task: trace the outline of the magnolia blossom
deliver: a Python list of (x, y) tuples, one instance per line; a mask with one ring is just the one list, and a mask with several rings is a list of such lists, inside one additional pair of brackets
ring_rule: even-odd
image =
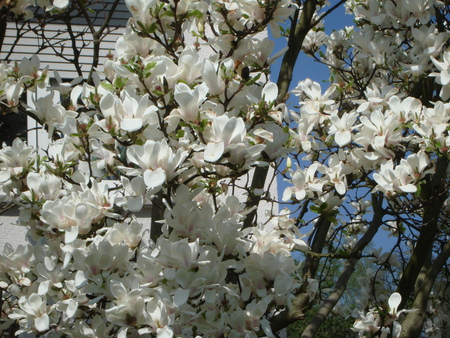
[(187, 156), (186, 150), (179, 149), (174, 153), (165, 140), (161, 142), (156, 142), (149, 140), (142, 146), (133, 146), (127, 149), (127, 155), (129, 160), (139, 166), (142, 170), (135, 173), (141, 173), (142, 171), (145, 184), (150, 188), (158, 188), (167, 180), (172, 180), (180, 171), (178, 168)]
[(442, 86), (441, 90), (439, 94), (444, 101), (450, 99), (450, 52), (445, 51), (443, 55), (443, 62), (438, 61), (435, 57), (431, 57), (431, 59), (437, 68), (441, 73), (432, 73), (431, 75), (436, 76), (437, 80)]

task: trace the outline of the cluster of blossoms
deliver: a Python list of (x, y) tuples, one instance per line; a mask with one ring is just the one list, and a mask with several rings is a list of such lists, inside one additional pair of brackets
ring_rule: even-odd
[(370, 333), (372, 338), (376, 334), (381, 333), (375, 337), (385, 338), (390, 335), (395, 338), (399, 337), (400, 335), (401, 326), (397, 320), (401, 314), (411, 310), (405, 310), (397, 311), (401, 301), (401, 295), (398, 293), (393, 293), (388, 300), (388, 309), (387, 314), (384, 308), (372, 308), (366, 313), (360, 312), (359, 315), (360, 319), (355, 322), (353, 330), (359, 333), (360, 338), (366, 333)]
[(69, 0), (3, 0), (0, 4), (0, 11), (3, 15), (5, 13), (7, 14), (12, 13), (14, 17), (24, 19), (31, 19), (33, 16), (33, 7), (36, 6), (43, 8), (47, 11), (54, 13), (62, 12), (69, 4)]
[[(190, 0), (158, 1), (126, 0), (132, 16), (116, 46), (116, 56), (106, 60), (102, 73), (95, 73), (89, 82), (65, 84), (55, 75), (60, 85), (28, 107), (20, 101), (21, 94), (48, 85), (47, 70), (40, 70), (38, 57), (0, 65), (0, 103), (4, 109), (16, 110), (21, 106), (49, 132), (50, 144), (41, 155), (19, 138), (0, 150), (0, 190), (5, 201), (20, 205), (19, 224), (29, 228), (28, 237), (33, 245), (6, 247), (0, 258), (0, 283), (3, 314), (0, 330), (18, 321), (21, 332), (43, 335), (100, 337), (136, 335), (181, 336), (274, 337), (271, 320), (290, 310), (297, 295), (304, 293), (311, 302), (319, 290), (311, 264), (306, 264), (304, 276), (292, 253), (310, 250), (299, 230), (303, 222), (320, 228), (309, 241), (319, 239), (342, 256), (355, 259), (382, 225), (401, 240), (415, 240), (428, 195), (421, 193), (427, 179), (436, 173), (445, 183), (450, 152), (450, 65), (449, 32), (430, 20), (445, 4), (437, 0), (409, 1), (346, 1), (347, 10), (355, 15), (356, 25), (327, 35), (319, 28), (309, 31), (304, 44), (311, 54), (321, 50), (321, 61), (333, 69), (330, 87), (323, 92), (320, 84), (309, 79), (300, 81), (292, 93), (298, 97), (300, 111), (289, 111), (276, 84), (269, 79), (274, 43), (264, 34), (270, 26), (275, 37), (284, 34), (279, 24), (308, 10), (290, 1), (208, 1)], [(284, 211), (269, 210), (267, 223), (251, 219), (256, 198), (275, 204), (275, 199), (244, 181), (268, 166), (277, 170), (283, 159), (288, 158), (283, 174), (288, 183), (282, 198), (284, 203), (302, 205), (301, 222)], [(362, 292), (354, 331), (398, 337), (401, 293), (393, 293), (388, 301), (389, 308), (370, 307), (369, 292)], [(371, 252), (372, 264), (394, 270), (401, 265), (393, 251), (402, 249), (399, 245), (389, 253)], [(139, 222), (136, 215), (152, 204), (152, 223), (150, 232)], [(49, 11), (65, 10), (69, 1), (40, 2)], [(431, 78), (439, 87), (425, 96), (422, 89)], [(247, 204), (233, 195), (242, 190), (248, 198)], [(408, 234), (398, 220), (412, 225)], [(56, 91), (67, 99), (55, 103)], [(371, 286), (378, 275), (367, 277)]]

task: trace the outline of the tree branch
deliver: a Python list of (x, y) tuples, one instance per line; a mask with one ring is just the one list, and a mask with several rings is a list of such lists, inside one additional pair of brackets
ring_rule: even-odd
[(413, 252), (406, 268), (399, 283), (397, 291), (401, 294), (402, 300), (399, 308), (403, 308), (413, 292), (416, 281), (422, 268), (430, 258), (437, 231), (440, 212), (445, 201), (448, 195), (448, 187), (443, 183), (446, 175), (448, 164), (448, 159), (444, 157), (439, 157), (436, 163), (436, 170), (435, 174), (428, 176), (425, 184), (423, 184), (421, 197), (423, 201), (423, 218), (421, 231)]
[(150, 239), (155, 242), (156, 242), (158, 238), (162, 235), (162, 224), (159, 222), (164, 219), (165, 206), (163, 202), (163, 192), (161, 189), (152, 199), (151, 220)]
[(278, 79), (277, 84), (279, 92), (278, 97), (278, 102), (282, 102), (286, 101), (286, 96), (289, 90), (290, 85), (292, 81), (294, 69), (305, 38), (310, 29), (313, 28), (312, 21), (318, 2), (317, 0), (308, 0), (304, 2), (302, 9), (297, 9), (294, 16), (288, 41), (288, 49), (283, 57)]
[(402, 328), (400, 338), (419, 337), (426, 317), (426, 308), (430, 294), (436, 279), (442, 269), (442, 268), (450, 256), (450, 242), (447, 242), (444, 247), (428, 270), (414, 301), (412, 307), (415, 311), (409, 313), (402, 323)]
[[(293, 71), (304, 40), (311, 26), (311, 22), (317, 5), (317, 0), (306, 0), (302, 10), (297, 9), (294, 16), (291, 27), (291, 31), (288, 42), (288, 50), (283, 58), (277, 84), (279, 91), (277, 102), (284, 102), (293, 76)], [(266, 178), (268, 173), (269, 167), (256, 167), (251, 186), (252, 189), (263, 189)], [(244, 223), (244, 227), (250, 227), (254, 220), (256, 213), (256, 209), (246, 216)], [(249, 196), (246, 203), (246, 209), (258, 206), (259, 201)], [(297, 20), (301, 11), (300, 21)]]
[[(301, 336), (303, 338), (311, 338), (315, 336), (321, 326), (344, 293), (348, 282), (355, 269), (356, 264), (360, 258), (352, 258), (345, 262), (344, 268), (332, 292), (313, 317)], [(382, 207), (383, 196), (380, 192), (376, 194), (372, 194), (372, 203), (374, 215), (368, 230), (366, 232), (351, 251), (351, 255), (356, 255), (361, 258), (364, 249), (372, 240), (381, 225), (382, 225), (385, 212)]]

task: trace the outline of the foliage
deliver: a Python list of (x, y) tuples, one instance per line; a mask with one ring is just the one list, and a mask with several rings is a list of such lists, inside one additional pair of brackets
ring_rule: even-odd
[[(358, 337), (357, 333), (354, 332), (350, 329), (353, 327), (354, 319), (350, 317), (351, 318), (345, 318), (341, 316), (337, 315), (331, 314), (326, 320), (320, 328), (314, 337), (321, 338), (326, 338), (330, 337), (341, 338), (345, 338)], [(294, 323), (287, 327), (287, 333), (286, 331), (288, 337), (301, 337), (302, 333), (318, 308), (313, 306), (306, 314), (304, 320), (294, 322)]]
[[(40, 152), (19, 139), (0, 150), (0, 185), (5, 201), (20, 206), (19, 225), (28, 227), (29, 244), (14, 248), (8, 244), (0, 258), (2, 329), (18, 322), (21, 331), (45, 336), (121, 337), (140, 335), (164, 337), (179, 336), (273, 337), (292, 322), (308, 320), (301, 337), (313, 337), (333, 311), (356, 319), (352, 329), (360, 335), (391, 337), (443, 336), (449, 321), (448, 296), (432, 291), (436, 278), (440, 280), (435, 290), (448, 290), (448, 268), (440, 275), (450, 256), (449, 225), (450, 86), (449, 3), (440, 0), (400, 1), (347, 0), (330, 5), (326, 1), (256, 0), (214, 1), (182, 0), (125, 0), (132, 16), (100, 74), (98, 52), (111, 16), (106, 14), (100, 27), (89, 21), (94, 2), (73, 0), (37, 1), (44, 13), (37, 22), (43, 30), (47, 21), (57, 17), (69, 23), (76, 13), (83, 16), (93, 37), (93, 63), (87, 76), (68, 83), (60, 82), (45, 96), (28, 105), (22, 99), (25, 92), (49, 87), (49, 71), (40, 67), (39, 57), (0, 64), (0, 97), (2, 109), (10, 113), (23, 109), (49, 132), (49, 147)], [(295, 64), (301, 50), (330, 68), (330, 85), (323, 91), (319, 84), (306, 78), (289, 91)], [(355, 25), (326, 35), (323, 28), (324, 18), (340, 4), (355, 17)], [(350, 308), (339, 303), (360, 259), (370, 259), (370, 266), (359, 279), (360, 293)], [(33, 1), (10, 1), (0, 3), (0, 17), (31, 20)], [(270, 79), (274, 42), (263, 34), (270, 27), (273, 37), (287, 40), (277, 84)], [(266, 189), (281, 175), (287, 183), (281, 202)], [(151, 228), (145, 230), (135, 215), (151, 203)], [(336, 260), (341, 268), (331, 288), (324, 286), (325, 276)], [(394, 244), (370, 249), (375, 236), (394, 236)], [(300, 108), (290, 108), (286, 103), (289, 95), (297, 97)], [(305, 254), (300, 269), (294, 258), (299, 250)], [(392, 290), (388, 293), (376, 286), (389, 280)], [(76, 35), (68, 38), (77, 56)], [(2, 20), (0, 35), (3, 43), (6, 20)], [(77, 58), (73, 60), (77, 73), (83, 75)], [(265, 209), (265, 217), (257, 216), (257, 208)], [(245, 201), (236, 197), (239, 191), (245, 194)], [(61, 99), (55, 103), (55, 93), (59, 91)], [(113, 14), (118, 0), (108, 10)]]

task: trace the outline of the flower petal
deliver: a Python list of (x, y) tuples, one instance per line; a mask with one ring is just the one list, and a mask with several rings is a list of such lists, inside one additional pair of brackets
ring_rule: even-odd
[(166, 175), (165, 171), (161, 168), (157, 168), (156, 170), (146, 170), (144, 173), (144, 181), (148, 188), (154, 188), (159, 187), (163, 185), (166, 179)]
[(400, 305), (401, 301), (402, 298), (400, 294), (396, 292), (394, 292), (390, 297), (388, 301), (389, 309), (390, 307), (390, 312), (391, 314), (395, 314), (397, 311), (398, 306)]
[(42, 316), (35, 318), (35, 326), (38, 331), (41, 332), (47, 331), (49, 328), (49, 318), (47, 314), (43, 314)]
[(122, 129), (128, 132), (133, 132), (138, 130), (142, 128), (143, 125), (142, 120), (143, 119), (137, 118), (130, 118), (128, 119), (123, 119), (120, 126), (121, 128)]
[(224, 151), (224, 142), (222, 142), (214, 143), (212, 142), (207, 144), (204, 154), (204, 157), (205, 161), (212, 162), (219, 160), (222, 155)]

